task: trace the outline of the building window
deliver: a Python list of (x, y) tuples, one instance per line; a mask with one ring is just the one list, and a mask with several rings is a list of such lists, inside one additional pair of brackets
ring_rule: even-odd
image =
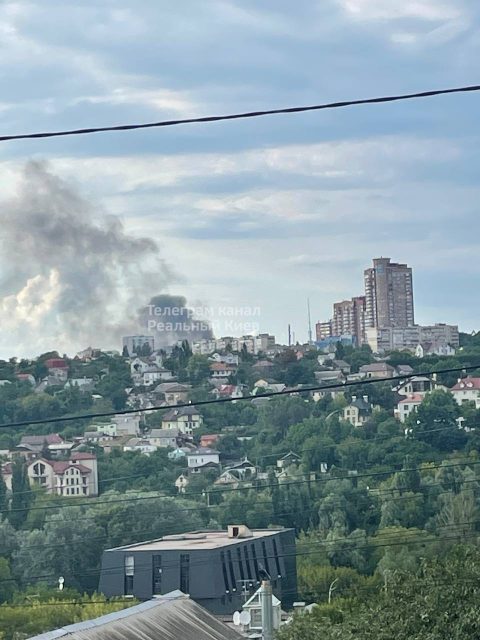
[(236, 590), (236, 581), (233, 563), (232, 558), (232, 554), (231, 550), (228, 550), (227, 553), (229, 568), (232, 590), (234, 593)]
[(189, 594), (190, 589), (189, 585), (190, 573), (190, 561), (189, 554), (180, 554), (180, 589), (184, 594)]
[(222, 574), (223, 574), (225, 592), (228, 593), (230, 592), (230, 588), (228, 578), (227, 570), (225, 560), (225, 554), (222, 550), (221, 555)]
[(244, 569), (242, 559), (241, 550), (238, 546), (237, 549), (237, 553), (238, 563), (241, 581), (243, 582), (245, 579)]
[(124, 563), (124, 595), (133, 595), (134, 568), (134, 556), (125, 556)]
[(277, 543), (276, 539), (274, 537), (272, 540), (274, 552), (276, 566), (277, 572), (277, 577), (280, 578), (282, 577), (278, 552)]
[(259, 581), (259, 569), (257, 557), (256, 552), (255, 544), (251, 544), (251, 549), (253, 560), (255, 572), (255, 578), (258, 583)]
[(162, 568), (161, 555), (152, 555), (152, 571), (153, 575), (152, 592), (155, 595), (160, 595), (162, 592)]
[(247, 571), (247, 575), (249, 580), (252, 580), (252, 575), (250, 563), (249, 558), (249, 554), (247, 545), (245, 545), (244, 550), (245, 559)]
[(262, 541), (262, 548), (264, 564), (264, 567), (267, 573), (270, 575), (269, 561), (266, 548), (266, 544), (265, 541)]

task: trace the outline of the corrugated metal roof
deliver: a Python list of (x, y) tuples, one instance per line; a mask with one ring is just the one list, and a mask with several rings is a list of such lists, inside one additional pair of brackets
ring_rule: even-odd
[(241, 640), (242, 636), (217, 619), (202, 607), (181, 592), (175, 591), (164, 596), (158, 597), (135, 606), (91, 620), (78, 623), (32, 637), (30, 640), (55, 640), (61, 638), (68, 640), (140, 640), (210, 640)]

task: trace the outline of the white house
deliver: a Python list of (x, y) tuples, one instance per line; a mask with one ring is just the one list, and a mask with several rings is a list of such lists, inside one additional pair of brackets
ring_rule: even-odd
[(173, 408), (164, 415), (162, 419), (162, 429), (175, 429), (186, 435), (191, 435), (195, 429), (199, 428), (202, 425), (203, 419), (201, 415), (195, 407), (192, 404), (191, 406), (183, 407), (177, 409)]
[(176, 429), (152, 429), (148, 437), (149, 442), (153, 445), (160, 448), (177, 448), (177, 440), (180, 435), (180, 431)]
[(470, 401), (474, 402), (477, 409), (480, 409), (480, 378), (466, 377), (466, 378), (458, 380), (457, 384), (450, 390), (456, 400), (457, 404), (461, 405)]
[(434, 390), (437, 386), (435, 382), (428, 377), (424, 376), (413, 376), (399, 385), (396, 389), (397, 393), (402, 396), (408, 396), (412, 394), (420, 395), (424, 396), (428, 393)]
[(185, 493), (186, 489), (187, 485), (188, 487), (189, 480), (187, 475), (182, 473), (179, 476), (174, 483), (179, 493)]
[(149, 455), (157, 450), (157, 447), (147, 439), (143, 439), (134, 437), (136, 438), (132, 438), (126, 442), (123, 448), (123, 451), (137, 451), (145, 455)]
[(187, 453), (187, 464), (188, 468), (192, 470), (199, 469), (207, 465), (219, 465), (219, 452), (216, 450), (208, 448), (199, 447)]
[(211, 378), (227, 378), (231, 375), (236, 374), (237, 370), (237, 365), (220, 362), (215, 362), (210, 365)]
[(118, 414), (113, 416), (112, 420), (116, 427), (116, 436), (128, 435), (135, 436), (140, 434), (140, 416), (137, 414)]
[[(97, 460), (95, 454), (79, 452), (72, 454), (70, 459), (66, 461), (54, 461), (38, 458), (31, 461), (26, 468), (30, 484), (42, 487), (50, 494), (67, 497), (94, 496), (98, 495), (98, 481)], [(1, 471), (7, 486), (11, 488), (12, 465), (7, 463)]]
[(418, 407), (423, 401), (425, 398), (425, 393), (411, 393), (399, 402), (396, 409), (395, 414), (403, 425), (408, 417), (413, 411), (417, 411)]
[(343, 419), (351, 423), (355, 427), (360, 427), (371, 417), (373, 408), (369, 402), (367, 396), (363, 396), (362, 398), (357, 398), (356, 396), (352, 396), (352, 402), (343, 409)]

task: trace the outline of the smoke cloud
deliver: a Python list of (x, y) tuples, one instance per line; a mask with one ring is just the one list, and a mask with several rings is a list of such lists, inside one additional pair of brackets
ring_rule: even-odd
[(0, 320), (2, 328), (0, 343), (1, 355), (33, 355), (43, 350), (53, 349), (69, 352), (90, 345), (108, 348), (119, 347), (120, 337), (138, 327), (138, 308), (156, 292), (164, 290), (176, 278), (163, 260), (155, 240), (144, 237), (129, 237), (119, 217), (103, 214), (78, 193), (75, 187), (52, 173), (45, 162), (30, 162), (25, 166), (17, 195), (0, 210), (0, 241), (2, 268), (0, 274)]

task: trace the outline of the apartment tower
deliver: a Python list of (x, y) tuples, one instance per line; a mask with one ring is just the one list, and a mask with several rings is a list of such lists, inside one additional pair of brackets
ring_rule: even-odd
[(365, 270), (364, 274), (365, 284), (365, 328), (406, 327), (414, 326), (414, 311), (413, 290), (412, 269), (405, 264), (392, 263), (390, 258), (378, 258), (373, 260), (373, 267)]

